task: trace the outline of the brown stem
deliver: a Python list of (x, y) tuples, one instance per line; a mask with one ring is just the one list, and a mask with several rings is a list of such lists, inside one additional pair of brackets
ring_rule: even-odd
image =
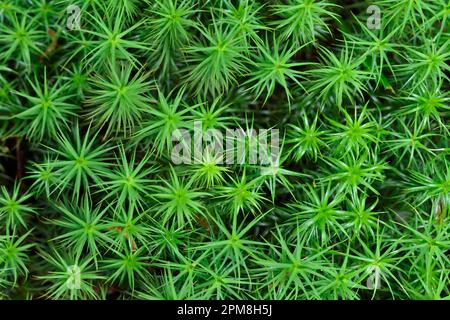
[(23, 153), (21, 149), (21, 143), (22, 139), (20, 137), (16, 137), (16, 143), (15, 147), (16, 151), (16, 177), (19, 181), (24, 175), (24, 168), (23, 157)]

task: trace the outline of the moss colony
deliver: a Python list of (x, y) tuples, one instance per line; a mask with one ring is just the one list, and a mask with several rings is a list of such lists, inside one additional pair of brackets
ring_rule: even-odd
[[(88, 0), (0, 0), (0, 294), (5, 299), (433, 299), (450, 298), (449, 229), (450, 183), (449, 103), (450, 5), (448, 0), (396, 0), (364, 1), (301, 0), (204, 0)], [(240, 156), (223, 159), (229, 151), (241, 150)], [(253, 138), (253, 133), (267, 133), (267, 141)]]

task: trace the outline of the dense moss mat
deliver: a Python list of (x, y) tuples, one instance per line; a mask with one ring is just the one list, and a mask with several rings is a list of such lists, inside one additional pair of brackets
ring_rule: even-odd
[[(369, 1), (289, 0), (192, 1), (188, 0), (89, 0), (0, 0), (0, 291), (3, 298), (107, 299), (449, 299), (449, 207), (450, 203), (449, 114), (450, 3), (446, 0), (391, 0)], [(236, 151), (239, 147), (249, 152), (256, 150), (259, 156), (223, 160), (217, 150)], [(211, 144), (233, 130), (232, 148), (216, 142), (215, 148), (199, 146), (199, 136)], [(267, 131), (271, 141), (249, 139), (250, 133)]]

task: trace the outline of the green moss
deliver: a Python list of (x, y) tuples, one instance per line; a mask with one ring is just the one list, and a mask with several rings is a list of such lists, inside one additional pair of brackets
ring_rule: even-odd
[[(244, 0), (230, 1), (158, 0), (82, 1), (12, 0), (0, 2), (0, 293), (4, 298), (99, 299), (115, 298), (142, 299), (444, 299), (450, 298), (450, 182), (449, 9), (447, 0), (378, 0), (381, 16), (378, 30), (366, 2), (321, 0)], [(205, 146), (220, 141), (224, 153), (237, 150), (240, 139), (247, 151), (256, 144), (260, 157), (270, 150), (259, 141), (234, 137), (230, 147), (223, 138), (227, 132), (260, 132), (265, 129), (279, 129), (279, 155), (265, 162), (239, 158), (230, 164), (212, 150), (194, 145), (201, 136)], [(75, 15), (67, 7), (78, 3), (81, 16), (79, 27)], [(173, 160), (179, 147), (190, 152)]]

